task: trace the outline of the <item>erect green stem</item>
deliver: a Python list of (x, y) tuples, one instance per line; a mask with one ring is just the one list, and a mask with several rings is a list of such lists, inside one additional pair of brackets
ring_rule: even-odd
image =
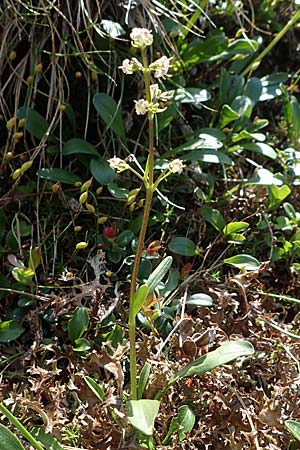
[[(132, 272), (130, 291), (130, 303), (129, 324), (130, 358), (130, 392), (132, 401), (137, 399), (137, 382), (136, 359), (135, 317), (131, 313), (133, 301), (136, 290), (139, 269), (149, 220), (154, 189), (154, 124), (153, 117), (148, 116), (148, 121), (149, 125), (148, 132), (148, 155), (145, 173), (144, 182), (146, 190), (146, 194), (141, 226), (135, 256)], [(150, 74), (148, 70), (148, 65), (144, 50), (142, 50), (142, 54), (144, 69), (144, 73), (146, 96), (147, 101), (151, 102), (150, 87)]]
[(0, 412), (5, 415), (8, 419), (17, 429), (22, 436), (37, 450), (44, 450), (44, 448), (30, 433), (20, 422), (3, 404), (4, 403), (0, 403)]
[(249, 64), (244, 70), (241, 74), (243, 76), (247, 75), (249, 71), (250, 72), (256, 69), (259, 65), (261, 61), (272, 49), (282, 38), (292, 27), (299, 19), (300, 17), (300, 8), (299, 8), (292, 18), (289, 21), (270, 43), (254, 60), (254, 61)]

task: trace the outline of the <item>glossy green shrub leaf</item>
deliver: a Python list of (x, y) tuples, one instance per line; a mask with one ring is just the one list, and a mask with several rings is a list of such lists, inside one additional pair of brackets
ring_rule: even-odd
[(249, 255), (244, 254), (240, 254), (226, 259), (224, 259), (224, 263), (231, 265), (243, 271), (251, 271), (258, 270), (260, 266), (260, 262), (255, 258)]
[(6, 321), (0, 322), (0, 342), (3, 343), (7, 343), (16, 339), (22, 334), (25, 330), (19, 321), (15, 320), (8, 320), (10, 321)]
[(81, 352), (81, 353), (89, 351), (91, 349), (91, 345), (89, 341), (85, 338), (77, 338), (73, 343), (73, 350), (76, 352)]
[(251, 101), (253, 106), (259, 101), (260, 95), (261, 97), (263, 87), (260, 79), (256, 77), (252, 77), (252, 78), (248, 80), (245, 90), (245, 95), (249, 97)]
[(199, 105), (203, 102), (207, 101), (211, 98), (211, 94), (205, 89), (193, 88), (185, 88), (181, 87), (183, 88), (178, 88), (174, 93), (172, 100), (173, 101), (180, 103), (189, 103), (197, 105)]
[(125, 230), (119, 234), (116, 239), (116, 244), (121, 247), (126, 247), (132, 240), (134, 236), (134, 233), (130, 230)]
[(171, 442), (171, 436), (178, 433), (178, 438), (180, 442), (186, 438), (186, 434), (192, 431), (195, 423), (195, 416), (193, 412), (190, 407), (186, 405), (183, 405), (178, 408), (178, 415), (176, 418), (172, 418), (169, 428), (168, 432), (162, 443), (164, 445), (169, 445)]
[(298, 214), (292, 204), (285, 202), (283, 205), (284, 210), (288, 217), (293, 220), (299, 218), (299, 212)]
[(186, 305), (197, 307), (199, 306), (204, 307), (208, 307), (212, 306), (213, 302), (213, 300), (211, 296), (207, 294), (201, 293), (197, 293), (189, 296), (186, 301)]
[(138, 314), (142, 307), (144, 305), (149, 294), (149, 287), (146, 283), (138, 288), (133, 298), (132, 305), (130, 311), (130, 316), (132, 316), (132, 318), (135, 318), (137, 314)]
[(16, 437), (8, 428), (1, 424), (0, 425), (0, 450), (25, 450), (25, 449), (21, 443)]
[(247, 96), (243, 95), (244, 96), (239, 96), (235, 98), (231, 105), (232, 110), (236, 111), (237, 115), (238, 113), (239, 118), (250, 118), (252, 111), (252, 103), (250, 99)]
[(38, 441), (42, 443), (46, 450), (64, 450), (64, 449), (57, 439), (50, 434), (45, 432), (42, 428), (38, 427), (34, 427), (31, 431), (30, 429), (30, 434)]
[(12, 274), (15, 279), (20, 283), (25, 285), (29, 285), (32, 281), (32, 279), (35, 273), (33, 269), (29, 267), (14, 267), (12, 270)]
[(234, 164), (232, 160), (228, 156), (221, 152), (216, 150), (209, 149), (205, 150), (195, 150), (186, 154), (182, 155), (181, 159), (185, 161), (201, 161), (207, 163), (219, 164), (232, 165)]
[(104, 93), (97, 93), (93, 99), (93, 103), (98, 113), (108, 129), (110, 129), (118, 136), (122, 139), (123, 143), (126, 142), (125, 130), (121, 113), (120, 107), (113, 98), (108, 95)]
[(94, 156), (98, 156), (99, 154), (98, 152), (93, 145), (86, 141), (82, 139), (77, 138), (73, 138), (69, 140), (64, 144), (62, 152), (64, 156), (82, 154), (90, 155)]
[(242, 341), (232, 341), (226, 342), (219, 347), (215, 350), (206, 354), (195, 360), (190, 363), (178, 372), (176, 373), (174, 377), (170, 380), (169, 385), (171, 385), (179, 379), (185, 377), (190, 377), (194, 375), (201, 375), (207, 372), (212, 370), (217, 367), (228, 363), (234, 360), (239, 357), (244, 356), (251, 356), (254, 352), (253, 346), (249, 343), (241, 340)]
[(272, 172), (267, 169), (261, 168), (256, 170), (256, 176), (247, 180), (246, 179), (246, 183), (250, 185), (252, 184), (257, 185), (266, 185), (266, 186), (270, 185), (274, 185), (281, 186), (283, 183), (281, 179), (276, 177)]
[(275, 185), (272, 185), (268, 187), (268, 208), (272, 209), (273, 210), (278, 208), (282, 201), (290, 195), (291, 191), (291, 189), (286, 185), (279, 187)]
[(119, 23), (109, 20), (102, 20), (100, 24), (101, 28), (112, 38), (116, 38), (125, 34), (125, 32), (123, 28)]
[(173, 260), (172, 256), (168, 256), (162, 260), (156, 268), (151, 274), (146, 281), (146, 284), (149, 288), (149, 294), (153, 292), (165, 276), (169, 270), (172, 264)]
[(116, 183), (112, 182), (110, 182), (107, 186), (108, 189), (112, 196), (119, 199), (126, 199), (128, 198), (129, 190), (125, 188), (120, 188)]
[(230, 72), (223, 68), (221, 71), (221, 74), (219, 82), (219, 91), (218, 98), (217, 102), (220, 108), (226, 104), (228, 105), (232, 103), (237, 96), (242, 95), (245, 81), (244, 77), (239, 75), (230, 73)]
[(32, 136), (37, 138), (42, 139), (46, 133), (49, 127), (49, 125), (45, 118), (39, 113), (33, 109), (29, 107), (23, 106), (17, 111), (17, 115), (18, 119), (27, 119), (24, 127)]
[(159, 410), (160, 402), (157, 400), (146, 400), (143, 399), (139, 400), (131, 400), (126, 403), (128, 411), (128, 415), (127, 417), (131, 425), (139, 431), (147, 435), (152, 435), (154, 431), (154, 422)]
[(42, 168), (37, 171), (37, 175), (42, 178), (51, 181), (55, 182), (59, 182), (72, 185), (77, 182), (82, 180), (81, 179), (80, 177), (64, 169), (54, 168)]
[(245, 231), (249, 226), (249, 224), (245, 222), (233, 222), (226, 224), (226, 225), (223, 230), (223, 234), (228, 235), (232, 233), (237, 233)]
[(146, 362), (143, 367), (139, 375), (138, 387), (137, 392), (137, 398), (139, 401), (142, 397), (148, 381), (150, 374), (151, 370), (151, 366), (150, 363)]
[(105, 396), (103, 388), (92, 378), (88, 376), (84, 376), (84, 380), (93, 393), (97, 398), (100, 402), (103, 402)]
[(263, 143), (246, 143), (242, 145), (244, 149), (249, 150), (253, 152), (261, 154), (272, 159), (277, 159), (277, 155), (275, 151), (270, 145)]
[(186, 48), (181, 55), (181, 58), (185, 66), (186, 67), (197, 64), (200, 62), (207, 60), (211, 57), (222, 54), (226, 49), (228, 45), (228, 39), (225, 34), (225, 33), (219, 30), (213, 30), (205, 39), (201, 38), (197, 38), (192, 41)]
[(287, 81), (289, 77), (288, 73), (282, 72), (283, 73), (278, 73), (265, 76), (265, 77), (261, 78), (262, 88), (262, 92), (260, 96), (259, 101), (263, 101), (270, 100), (282, 95), (282, 93), (281, 84), (286, 82)]
[(285, 424), (286, 427), (293, 436), (294, 437), (299, 441), (300, 441), (300, 422), (299, 422), (292, 420), (287, 420), (286, 419)]
[(224, 104), (222, 108), (220, 117), (219, 126), (222, 129), (231, 122), (236, 120), (239, 119), (239, 114), (232, 108), (228, 105)]
[(212, 224), (216, 229), (222, 233), (226, 225), (226, 224), (225, 220), (220, 212), (216, 209), (212, 208), (208, 206), (202, 206), (201, 211), (203, 219)]
[(77, 307), (73, 313), (72, 317), (68, 322), (68, 335), (71, 341), (74, 342), (81, 337), (86, 330), (87, 330), (89, 322), (89, 316), (88, 311), (86, 307)]
[(245, 242), (246, 238), (243, 234), (237, 233), (232, 233), (228, 235), (226, 235), (226, 239), (228, 243), (239, 244), (243, 244), (241, 243)]
[(169, 242), (168, 247), (169, 250), (177, 254), (184, 256), (194, 256), (196, 252), (196, 246), (192, 240), (188, 238), (184, 237), (175, 237)]
[(115, 172), (114, 171), (110, 166), (107, 160), (105, 159), (99, 158), (97, 159), (92, 159), (90, 162), (90, 169), (93, 176), (97, 182), (103, 185), (108, 185), (113, 180), (115, 176)]

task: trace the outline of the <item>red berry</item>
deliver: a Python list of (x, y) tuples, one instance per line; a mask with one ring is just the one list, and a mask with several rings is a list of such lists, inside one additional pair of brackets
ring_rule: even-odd
[(104, 227), (103, 232), (103, 234), (104, 238), (108, 239), (112, 239), (115, 238), (116, 234), (116, 229), (113, 227)]

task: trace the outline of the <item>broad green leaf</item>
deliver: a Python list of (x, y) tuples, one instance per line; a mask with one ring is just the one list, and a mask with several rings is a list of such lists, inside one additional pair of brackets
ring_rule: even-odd
[(133, 298), (132, 305), (130, 311), (130, 317), (131, 315), (134, 319), (135, 318), (137, 314), (138, 314), (145, 302), (149, 294), (149, 287), (146, 283), (138, 288)]
[(247, 185), (252, 185), (250, 184), (259, 185), (267, 185), (265, 186), (271, 185), (275, 185), (280, 186), (283, 184), (282, 180), (278, 178), (270, 171), (267, 169), (261, 168), (256, 170), (256, 176), (245, 181)]
[(292, 435), (299, 441), (300, 441), (300, 422), (299, 422), (292, 420), (286, 420), (285, 423), (286, 428), (287, 428)]
[(34, 427), (30, 432), (30, 433), (35, 439), (43, 444), (47, 450), (64, 450), (64, 447), (59, 443), (57, 439), (50, 434), (45, 432), (42, 428), (38, 427)]
[(225, 259), (224, 258), (224, 263), (231, 265), (243, 271), (251, 271), (258, 270), (260, 266), (260, 262), (255, 258), (249, 255), (245, 254), (241, 254)]
[(92, 378), (88, 376), (83, 376), (84, 380), (93, 393), (97, 398), (100, 402), (103, 402), (105, 396), (103, 388)]
[(189, 296), (186, 301), (186, 305), (195, 306), (209, 307), (212, 306), (213, 302), (212, 298), (210, 295), (202, 293), (197, 293)]
[(12, 270), (12, 274), (15, 279), (20, 283), (25, 285), (29, 285), (32, 281), (32, 279), (35, 273), (33, 269), (29, 267), (14, 267)]
[(86, 352), (91, 349), (91, 345), (89, 341), (85, 338), (77, 338), (73, 343), (73, 350), (76, 352)]
[(263, 87), (260, 79), (256, 77), (252, 77), (252, 78), (248, 80), (245, 90), (245, 95), (249, 97), (251, 99), (252, 105), (253, 106), (259, 101), (260, 95), (261, 97)]
[(77, 138), (73, 138), (65, 142), (62, 152), (64, 156), (81, 154), (86, 154), (94, 156), (99, 156), (98, 152), (93, 145), (86, 141), (82, 139)]
[(210, 58), (219, 55), (225, 51), (228, 45), (228, 39), (222, 31), (218, 30), (213, 30), (205, 39), (201, 38), (197, 38), (192, 41), (186, 48), (182, 53), (181, 58), (186, 68), (187, 67), (197, 64)]
[(170, 379), (169, 385), (171, 385), (175, 382), (180, 378), (186, 377), (190, 377), (194, 375), (201, 375), (207, 372), (212, 370), (217, 367), (228, 363), (234, 360), (239, 357), (244, 356), (251, 356), (254, 352), (253, 346), (249, 343), (241, 340), (242, 341), (230, 341), (226, 342), (219, 347), (215, 350), (204, 355), (192, 362), (176, 373), (174, 377)]
[(77, 307), (73, 313), (72, 317), (68, 322), (68, 335), (71, 341), (73, 342), (77, 339), (81, 337), (86, 330), (87, 330), (89, 322), (89, 316), (88, 311), (86, 307)]
[(172, 256), (167, 256), (167, 257), (163, 259), (152, 273), (145, 282), (145, 283), (149, 288), (149, 294), (153, 292), (158, 285), (165, 276), (169, 270), (172, 264), (173, 260)]
[(232, 108), (228, 105), (224, 104), (222, 108), (220, 117), (219, 126), (222, 129), (231, 122), (236, 120), (239, 119), (239, 114)]
[(117, 184), (112, 181), (107, 186), (107, 188), (113, 197), (126, 200), (128, 196), (129, 192), (129, 190), (125, 188), (120, 188)]
[(226, 239), (228, 243), (238, 244), (242, 244), (246, 239), (246, 238), (243, 234), (237, 233), (233, 233), (226, 235)]
[(33, 109), (29, 107), (23, 106), (17, 112), (17, 116), (19, 120), (25, 118), (26, 122), (24, 128), (33, 136), (39, 139), (42, 139), (46, 133), (49, 127), (49, 125), (45, 118), (39, 113)]
[(299, 212), (298, 214), (292, 204), (285, 202), (283, 205), (284, 210), (287, 215), (289, 218), (290, 219), (295, 219), (299, 218)]
[(96, 159), (92, 159), (90, 162), (90, 169), (92, 174), (95, 179), (99, 183), (103, 185), (107, 185), (113, 180), (115, 176), (115, 172), (114, 171), (110, 166), (107, 160), (103, 158), (101, 158)]
[(186, 438), (186, 433), (189, 433), (193, 429), (195, 422), (195, 416), (193, 412), (190, 407), (186, 405), (181, 405), (178, 410), (178, 416), (172, 419), (169, 428), (168, 432), (162, 443), (164, 445), (169, 445), (171, 442), (171, 436), (176, 433), (178, 433), (178, 437), (180, 442)]
[(141, 432), (147, 435), (152, 435), (154, 431), (154, 422), (159, 410), (160, 402), (157, 400), (146, 400), (142, 399), (140, 400), (131, 400), (126, 403), (128, 411), (128, 419), (132, 426)]
[(275, 151), (270, 145), (263, 143), (244, 143), (246, 144), (242, 144), (243, 148), (247, 150), (261, 154), (272, 159), (277, 159), (277, 155)]
[(116, 244), (120, 247), (126, 247), (132, 240), (134, 236), (134, 233), (130, 230), (125, 230), (119, 234), (116, 239)]
[(196, 139), (192, 139), (179, 146), (172, 150), (164, 154), (163, 153), (163, 157), (168, 158), (183, 151), (191, 150), (208, 149), (217, 149), (223, 147), (223, 143), (217, 138), (207, 133), (201, 132), (203, 133), (199, 133)]
[(291, 189), (286, 185), (279, 187), (275, 185), (272, 185), (268, 187), (268, 207), (272, 209), (276, 209), (280, 205), (282, 201), (290, 195), (291, 191)]
[(250, 99), (247, 96), (243, 95), (244, 96), (239, 96), (235, 98), (231, 105), (232, 110), (236, 111), (240, 118), (246, 117), (244, 118), (250, 118), (252, 111), (252, 103)]
[(138, 387), (137, 392), (137, 398), (139, 401), (142, 397), (148, 381), (151, 370), (151, 366), (150, 363), (146, 362), (143, 367), (139, 375)]
[(193, 88), (178, 88), (174, 93), (172, 100), (173, 101), (180, 103), (191, 103), (197, 105), (201, 104), (203, 102), (208, 101), (211, 97), (210, 93), (205, 89)]
[(6, 427), (2, 424), (0, 424), (0, 450), (25, 450), (25, 449), (21, 443), (11, 431)]
[(168, 247), (169, 250), (177, 254), (184, 256), (194, 256), (196, 252), (196, 246), (192, 240), (188, 238), (184, 237), (175, 237), (169, 242)]
[(125, 130), (122, 118), (120, 106), (116, 103), (114, 99), (108, 95), (104, 93), (97, 93), (93, 99), (93, 103), (95, 107), (97, 112), (107, 127), (107, 128), (112, 130), (116, 135), (120, 137), (124, 144), (126, 140)]
[(40, 177), (51, 181), (74, 185), (76, 182), (81, 181), (80, 177), (64, 169), (54, 168), (42, 168), (37, 171), (37, 175)]
[(251, 133), (248, 131), (244, 129), (237, 134), (233, 134), (232, 137), (232, 142), (239, 142), (239, 141), (247, 139), (247, 140), (252, 139), (250, 140), (254, 139), (260, 142), (261, 142), (265, 141), (266, 137), (264, 134), (260, 133)]
[(10, 320), (8, 321), (0, 322), (0, 342), (3, 343), (7, 343), (16, 339), (22, 334), (25, 330), (18, 320)]
[(117, 22), (114, 22), (110, 20), (102, 20), (100, 24), (101, 28), (112, 38), (116, 38), (125, 34), (125, 32), (121, 25)]
[(207, 206), (203, 206), (201, 209), (202, 216), (205, 220), (213, 225), (219, 232), (223, 233), (224, 227), (225, 229), (226, 224), (225, 220), (220, 212), (216, 209)]
[(221, 164), (232, 165), (234, 164), (232, 160), (228, 156), (221, 152), (216, 150), (205, 149), (201, 150), (195, 150), (186, 154), (182, 155), (181, 159), (185, 161), (201, 161), (207, 163), (216, 163)]
[(237, 96), (242, 95), (245, 81), (244, 77), (236, 74), (231, 73), (223, 68), (221, 70), (221, 74), (219, 82), (219, 91), (218, 98), (217, 102), (220, 108), (226, 104), (228, 105), (232, 103)]
[(287, 81), (289, 77), (288, 73), (282, 72), (283, 73), (278, 73), (265, 76), (265, 77), (261, 78), (262, 88), (262, 92), (260, 96), (259, 101), (263, 101), (270, 100), (274, 98), (282, 95), (282, 93), (281, 84), (286, 82)]
[(228, 235), (232, 233), (239, 233), (245, 231), (249, 226), (249, 224), (245, 222), (233, 222), (226, 224), (226, 225), (223, 230), (223, 234)]

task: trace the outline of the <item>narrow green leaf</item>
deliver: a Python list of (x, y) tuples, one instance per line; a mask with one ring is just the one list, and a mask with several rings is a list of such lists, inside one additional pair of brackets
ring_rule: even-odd
[(30, 432), (32, 436), (44, 445), (47, 450), (64, 450), (64, 449), (57, 439), (50, 434), (45, 432), (42, 428), (38, 427), (34, 427)]
[(16, 339), (22, 334), (25, 330), (18, 320), (10, 320), (6, 321), (0, 322), (0, 342), (2, 343), (6, 343)]
[(25, 450), (25, 449), (18, 439), (15, 436), (8, 428), (1, 424), (0, 425), (0, 450)]
[(169, 270), (172, 264), (173, 260), (172, 256), (167, 256), (167, 257), (163, 259), (157, 267), (145, 282), (149, 288), (149, 294), (153, 292), (157, 286), (167, 273)]
[(179, 427), (178, 429), (179, 441), (183, 441), (186, 437), (186, 433), (187, 433), (191, 432), (194, 426), (195, 422), (195, 415), (194, 413), (189, 406), (185, 405), (183, 405), (179, 407), (178, 412), (177, 422)]
[(159, 410), (160, 402), (157, 400), (143, 400), (132, 400), (127, 402), (128, 415), (128, 419), (132, 426), (141, 432), (147, 435), (152, 435), (154, 430), (154, 422)]
[(88, 311), (86, 307), (77, 307), (74, 312), (71, 319), (68, 322), (68, 335), (71, 341), (75, 342), (76, 339), (80, 338), (87, 329), (88, 327), (89, 320), (89, 316)]
[(224, 263), (231, 265), (243, 271), (251, 271), (258, 270), (260, 266), (260, 262), (255, 258), (249, 255), (244, 254), (240, 254), (226, 259), (224, 259)]
[(37, 175), (42, 178), (45, 179), (56, 182), (62, 182), (62, 183), (74, 185), (76, 182), (81, 181), (80, 177), (64, 169), (54, 168), (42, 168), (37, 171)]
[(136, 316), (141, 309), (145, 302), (149, 294), (149, 287), (146, 283), (138, 288), (135, 294), (133, 299), (131, 308), (130, 313), (133, 317), (137, 317)]
[(262, 155), (274, 160), (277, 159), (277, 155), (275, 151), (270, 145), (263, 143), (245, 143), (247, 144), (242, 144), (243, 148), (250, 151), (257, 153), (262, 154)]
[(184, 256), (194, 256), (196, 251), (196, 246), (192, 240), (188, 238), (184, 237), (175, 237), (170, 241), (168, 245), (168, 249), (174, 253)]
[(81, 154), (86, 154), (95, 156), (99, 156), (99, 154), (97, 150), (96, 150), (94, 146), (85, 140), (77, 138), (73, 138), (65, 142), (62, 152), (64, 156)]
[(146, 362), (143, 367), (140, 373), (139, 377), (137, 394), (137, 398), (139, 401), (142, 397), (146, 386), (148, 381), (151, 370), (151, 364), (147, 362)]
[(300, 441), (300, 422), (299, 422), (292, 420), (286, 420), (285, 423), (285, 425), (291, 434), (299, 441)]
[(173, 384), (175, 382), (180, 378), (186, 377), (190, 377), (194, 375), (201, 375), (207, 372), (212, 370), (217, 367), (228, 363), (234, 360), (239, 357), (244, 356), (251, 356), (254, 352), (253, 346), (249, 343), (241, 340), (242, 341), (232, 341), (226, 342), (219, 347), (215, 350), (204, 355), (192, 362), (176, 373), (174, 377), (170, 380), (169, 385)]
[(84, 376), (84, 380), (93, 393), (101, 403), (102, 402), (104, 401), (105, 394), (103, 388), (92, 378), (88, 376)]

